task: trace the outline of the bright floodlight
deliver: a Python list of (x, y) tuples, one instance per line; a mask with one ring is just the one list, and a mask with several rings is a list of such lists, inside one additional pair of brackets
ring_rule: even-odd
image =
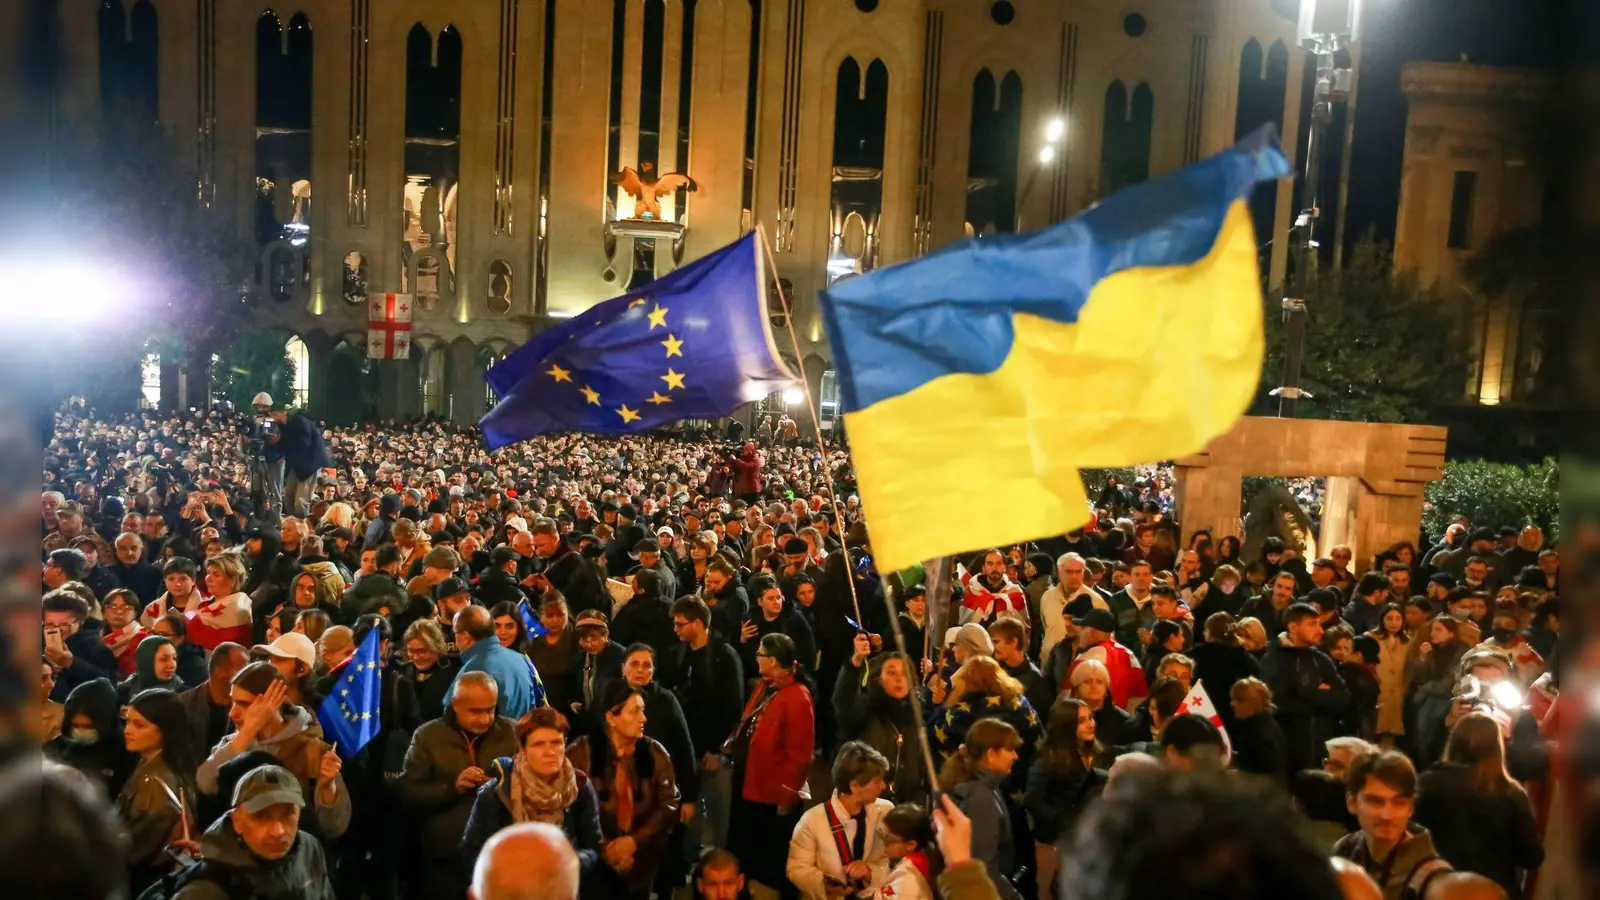
[(792, 387), (784, 390), (783, 395), (783, 399), (786, 406), (793, 406), (801, 403), (804, 399), (804, 394), (800, 389)]
[(1053, 161), (1055, 154), (1055, 147), (1048, 145), (1041, 147), (1039, 154), (1039, 160), (1041, 164), (1048, 164)]
[(88, 264), (47, 264), (34, 268), (19, 264), (10, 270), (16, 273), (16, 279), (10, 286), (10, 293), (16, 302), (0, 303), (0, 320), (40, 322), (61, 321), (92, 322), (125, 307), (133, 292), (125, 280)]
[(1066, 124), (1064, 120), (1060, 118), (1054, 118), (1048, 124), (1046, 130), (1046, 139), (1051, 142), (1055, 142), (1059, 140), (1064, 136), (1066, 129)]

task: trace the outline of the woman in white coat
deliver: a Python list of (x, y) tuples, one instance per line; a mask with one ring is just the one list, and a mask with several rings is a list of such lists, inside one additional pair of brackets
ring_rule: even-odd
[(895, 806), (880, 798), (890, 763), (883, 755), (864, 742), (851, 741), (841, 745), (831, 769), (835, 791), (828, 800), (809, 809), (797, 823), (789, 849), (785, 874), (805, 900), (836, 900), (841, 897), (872, 898), (889, 874), (889, 864), (880, 830), (885, 817)]

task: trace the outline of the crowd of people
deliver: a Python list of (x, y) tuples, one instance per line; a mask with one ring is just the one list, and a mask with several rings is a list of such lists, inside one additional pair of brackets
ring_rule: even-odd
[[(868, 898), (1121, 896), (1538, 897), (1551, 888), (1540, 873), (1557, 785), (1550, 762), (1559, 678), (1559, 557), (1538, 527), (1459, 521), (1433, 540), (1399, 543), (1358, 568), (1347, 546), (1310, 561), (1277, 538), (1246, 560), (1238, 537), (1182, 533), (1160, 474), (1100, 491), (1101, 508), (1083, 530), (952, 559), (949, 571), (878, 572), (845, 449), (801, 440), (793, 427), (764, 427), (746, 443), (689, 435), (543, 437), (490, 454), (474, 432), (431, 422), (328, 429), (261, 396), (254, 415), (213, 413), (107, 420), (70, 406), (58, 415), (45, 460), (40, 742), (56, 776), (104, 799), (115, 812), (129, 896), (211, 898), (702, 897)], [(375, 642), (381, 678), (377, 733), (359, 747), (341, 746), (318, 716)]]

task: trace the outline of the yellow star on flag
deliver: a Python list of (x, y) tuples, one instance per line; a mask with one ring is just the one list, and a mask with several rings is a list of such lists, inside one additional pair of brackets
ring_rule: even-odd
[(623, 424), (627, 424), (640, 419), (640, 415), (637, 411), (630, 409), (624, 403), (617, 411), (623, 420)]
[(682, 357), (681, 347), (684, 342), (676, 338), (674, 334), (669, 333), (667, 339), (661, 343), (666, 349), (666, 355), (669, 359), (674, 356)]
[(552, 363), (551, 368), (544, 373), (554, 378), (556, 382), (571, 382), (571, 375), (570, 371), (562, 368), (556, 363)]
[(674, 389), (682, 389), (685, 387), (684, 380), (684, 375), (676, 372), (669, 367), (666, 375), (661, 376), (661, 379), (667, 383), (669, 390)]
[(586, 384), (580, 389), (585, 398), (587, 403), (591, 405), (600, 405), (600, 396), (598, 392), (593, 390), (590, 386)]
[(653, 392), (652, 396), (647, 398), (647, 402), (658, 405), (671, 402), (670, 397), (662, 395), (658, 392)]
[(666, 322), (665, 320), (668, 309), (657, 304), (654, 308), (648, 315), (649, 322), (651, 330), (658, 325), (665, 328)]

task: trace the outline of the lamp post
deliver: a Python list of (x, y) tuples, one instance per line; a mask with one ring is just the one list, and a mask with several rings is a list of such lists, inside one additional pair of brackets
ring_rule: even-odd
[(1311, 122), (1305, 150), (1305, 173), (1302, 190), (1302, 207), (1293, 224), (1299, 235), (1290, 247), (1295, 269), (1286, 281), (1282, 306), (1287, 338), (1282, 385), (1270, 392), (1279, 398), (1279, 417), (1295, 417), (1299, 398), (1312, 396), (1299, 386), (1303, 361), (1306, 311), (1305, 295), (1317, 276), (1317, 254), (1316, 227), (1320, 217), (1320, 177), (1321, 159), (1334, 104), (1347, 101), (1351, 83), (1351, 68), (1337, 64), (1336, 53), (1347, 50), (1355, 35), (1359, 19), (1358, 0), (1302, 0), (1298, 30), (1300, 45), (1311, 53), (1316, 67)]
[(1020, 233), (1022, 229), (1022, 211), (1036, 181), (1040, 170), (1050, 165), (1055, 159), (1058, 148), (1064, 140), (1067, 130), (1067, 123), (1063, 117), (1054, 117), (1046, 124), (1044, 132), (1044, 141), (1037, 154), (1037, 164), (1030, 167), (1028, 176), (1018, 197), (1014, 222), (1014, 233)]

